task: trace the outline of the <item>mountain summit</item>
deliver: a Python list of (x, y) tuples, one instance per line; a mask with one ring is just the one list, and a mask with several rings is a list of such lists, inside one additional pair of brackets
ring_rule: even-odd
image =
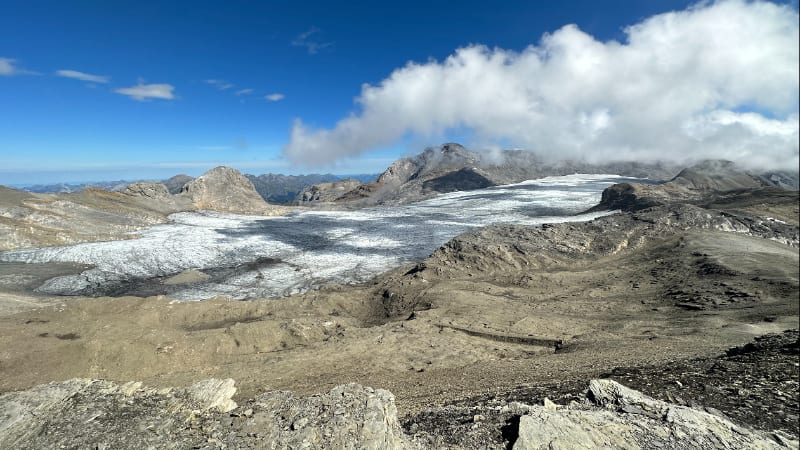
[(250, 180), (238, 171), (229, 167), (219, 166), (209, 171), (197, 178), (188, 182), (182, 189), (180, 195), (189, 197), (195, 209), (205, 209), (226, 212), (249, 214), (270, 214), (275, 213), (277, 209), (265, 202)]

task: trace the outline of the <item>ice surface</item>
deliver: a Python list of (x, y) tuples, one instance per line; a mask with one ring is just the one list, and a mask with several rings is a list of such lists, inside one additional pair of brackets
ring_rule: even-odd
[[(594, 219), (603, 213), (574, 215), (596, 204), (603, 189), (611, 184), (632, 180), (612, 175), (576, 175), (553, 177), (473, 191), (448, 193), (429, 200), (401, 207), (377, 207), (354, 211), (308, 211), (281, 217), (259, 217), (207, 212), (179, 213), (171, 216), (171, 222), (143, 230), (137, 240), (88, 243), (71, 246), (0, 252), (0, 261), (35, 263), (58, 262), (78, 262), (95, 266), (83, 273), (49, 279), (38, 290), (63, 295), (148, 295), (164, 293), (181, 300), (199, 300), (221, 295), (239, 299), (286, 296), (331, 283), (347, 283), (364, 281), (383, 271), (424, 258), (450, 239), (472, 228), (495, 224), (536, 224)], [(163, 285), (163, 279), (189, 269), (199, 269), (211, 275), (208, 280), (188, 285)]]

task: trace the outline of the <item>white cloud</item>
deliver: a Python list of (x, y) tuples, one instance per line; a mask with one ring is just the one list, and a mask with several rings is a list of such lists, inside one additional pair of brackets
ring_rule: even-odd
[(0, 57), (0, 76), (8, 76), (28, 74), (31, 75), (35, 75), (38, 73), (19, 68), (15, 59), (9, 58)]
[(265, 99), (272, 102), (276, 102), (281, 100), (285, 98), (284, 94), (278, 93), (274, 93), (263, 96)]
[(206, 83), (213, 85), (218, 89), (221, 90), (226, 90), (234, 87), (234, 84), (230, 83), (227, 82), (223, 80), (209, 79), (210, 80), (205, 80)]
[(145, 101), (149, 99), (174, 99), (175, 97), (173, 93), (174, 86), (167, 84), (144, 84), (140, 82), (135, 86), (116, 89), (115, 92), (121, 94), (126, 95), (138, 101)]
[(308, 54), (312, 55), (316, 54), (321, 50), (332, 47), (333, 43), (331, 42), (323, 42), (313, 37), (318, 36), (323, 32), (318, 28), (313, 26), (308, 30), (300, 34), (290, 42), (293, 46), (302, 47), (306, 47)]
[(72, 70), (59, 70), (55, 72), (59, 76), (69, 78), (78, 79), (78, 80), (96, 83), (107, 83), (110, 81), (110, 77), (90, 74), (78, 71)]
[(593, 160), (624, 159), (687, 161), (702, 158), (725, 158), (764, 168), (798, 167), (798, 12), (791, 7), (762, 2), (733, 0), (699, 4), (684, 11), (656, 15), (625, 29), (626, 42), (600, 41), (569, 24), (520, 52), (475, 45), (461, 48), (442, 62), (410, 63), (394, 71), (378, 85), (364, 85), (356, 101), (360, 109), (346, 116), (330, 129), (314, 129), (296, 119), (284, 154), (295, 162), (326, 164), (339, 158), (391, 145), (407, 135), (430, 140), (443, 137), (450, 130), (469, 130), (477, 143), (527, 148), (545, 155)]
[(245, 88), (247, 89), (242, 89), (235, 92), (234, 95), (238, 96), (247, 95), (253, 94), (255, 90), (251, 88)]

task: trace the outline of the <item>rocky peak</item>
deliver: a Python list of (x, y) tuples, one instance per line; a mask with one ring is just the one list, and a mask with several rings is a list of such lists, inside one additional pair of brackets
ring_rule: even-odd
[(190, 197), (195, 208), (247, 214), (262, 214), (276, 211), (273, 207), (266, 203), (256, 190), (252, 182), (237, 170), (223, 166), (218, 166), (186, 184), (180, 194)]
[(479, 155), (456, 143), (447, 143), (440, 146), (427, 148), (422, 153), (411, 158), (404, 158), (394, 162), (377, 180), (377, 184), (388, 185), (399, 185), (425, 176), (432, 173), (440, 173), (458, 170), (475, 165), (479, 162)]

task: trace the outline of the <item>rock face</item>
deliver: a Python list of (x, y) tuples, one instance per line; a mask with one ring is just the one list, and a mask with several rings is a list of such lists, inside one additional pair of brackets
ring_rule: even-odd
[(245, 214), (275, 214), (280, 210), (267, 204), (255, 189), (252, 182), (239, 172), (231, 168), (221, 166), (213, 169), (186, 184), (183, 188), (180, 195), (190, 198), (193, 206), (197, 209), (202, 209)]
[(306, 448), (369, 449), (382, 450), (415, 448), (401, 430), (392, 393), (384, 390), (376, 390), (354, 384), (340, 386), (323, 395), (304, 397), (281, 391), (264, 394), (239, 407), (231, 398), (236, 391), (233, 380), (212, 379), (201, 381), (185, 389), (166, 388), (158, 390), (144, 387), (138, 382), (119, 384), (104, 380), (74, 379), (63, 382), (37, 386), (28, 390), (0, 395), (0, 448), (30, 449), (47, 448), (113, 448), (118, 449), (162, 448), (173, 449), (196, 448)]
[(156, 182), (136, 182), (129, 185), (125, 188), (124, 193), (128, 195), (144, 197), (154, 199), (165, 199), (169, 197), (170, 193), (164, 184)]
[(182, 189), (186, 184), (195, 178), (188, 175), (183, 174), (179, 174), (161, 182), (167, 187), (170, 194), (176, 194), (180, 193)]
[[(394, 396), (386, 390), (374, 389), (354, 384), (349, 384), (336, 387), (326, 394), (304, 398), (285, 391), (268, 393), (257, 398), (252, 405), (252, 415), (244, 425), (242, 431), (263, 436), (261, 442), (266, 443), (273, 448), (306, 448), (369, 449), (382, 450), (415, 448), (401, 430), (394, 401)], [(230, 444), (237, 444), (234, 439)]]
[(233, 380), (205, 380), (186, 389), (161, 389), (143, 388), (141, 382), (131, 382), (120, 385), (109, 381), (85, 379), (74, 379), (63, 382), (37, 386), (26, 391), (8, 393), (0, 395), (0, 448), (30, 449), (45, 448), (163, 448), (173, 449), (190, 448), (206, 441), (196, 429), (198, 423), (211, 414), (226, 412), (237, 406), (230, 398), (236, 390), (233, 386)]
[(796, 448), (798, 443), (780, 435), (771, 436), (738, 426), (726, 418), (695, 408), (671, 404), (653, 399), (610, 380), (591, 380), (587, 396), (591, 406), (579, 405), (561, 408), (553, 405), (549, 407), (532, 407), (527, 414), (521, 416), (519, 422), (519, 436), (512, 449), (516, 450), (618, 448), (638, 449), (647, 448)]

